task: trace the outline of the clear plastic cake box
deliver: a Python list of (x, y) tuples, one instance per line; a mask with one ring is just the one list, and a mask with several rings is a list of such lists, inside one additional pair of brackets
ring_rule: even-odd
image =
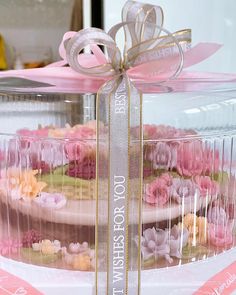
[[(235, 111), (236, 99), (236, 84), (225, 83), (218, 86), (217, 83), (206, 90), (172, 92), (170, 87), (162, 87), (154, 94), (143, 94), (143, 185), (141, 254), (142, 252), (141, 294), (231, 294), (223, 291), (235, 289), (235, 266), (229, 266), (236, 260), (235, 239), (235, 180), (236, 158), (235, 131), (236, 121)], [(92, 295), (95, 290), (95, 281), (94, 260), (96, 200), (95, 186), (96, 144), (95, 116), (96, 94), (47, 93), (36, 87), (34, 91), (25, 89), (7, 89), (4, 85), (0, 95), (0, 167), (1, 171), (0, 186), (1, 233), (0, 246), (0, 268), (26, 281), (44, 294), (75, 294)], [(207, 283), (213, 293), (202, 293), (201, 288)], [(138, 247), (134, 239), (129, 247)]]

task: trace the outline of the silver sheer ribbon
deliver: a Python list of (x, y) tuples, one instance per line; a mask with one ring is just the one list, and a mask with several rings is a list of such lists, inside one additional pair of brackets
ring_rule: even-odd
[[(141, 236), (142, 172), (142, 95), (129, 78), (127, 70), (143, 64), (149, 64), (150, 76), (159, 73), (161, 78), (156, 82), (160, 83), (174, 78), (181, 72), (183, 64), (183, 54), (191, 40), (191, 31), (185, 30), (172, 34), (163, 28), (163, 10), (158, 6), (131, 1), (127, 1), (122, 12), (122, 23), (118, 24), (111, 28), (108, 34), (102, 30), (94, 28), (90, 28), (80, 31), (73, 37), (65, 42), (68, 63), (76, 71), (89, 76), (104, 77), (110, 77), (109, 81), (104, 84), (98, 92), (97, 99), (97, 199), (96, 234), (96, 295), (104, 295), (139, 294), (140, 288), (141, 255), (140, 248), (132, 245), (134, 236)], [(103, 46), (108, 58), (101, 64), (88, 68), (81, 65), (78, 58), (83, 49), (94, 44)], [(174, 56), (172, 63), (159, 69), (150, 67), (150, 62), (167, 59)], [(124, 45), (123, 57), (116, 43), (116, 36), (121, 27), (124, 31)]]

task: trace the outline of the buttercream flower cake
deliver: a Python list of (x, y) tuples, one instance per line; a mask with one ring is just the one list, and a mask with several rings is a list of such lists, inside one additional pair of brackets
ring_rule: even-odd
[[(16, 136), (9, 140), (7, 150), (1, 153), (0, 187), (2, 220), (10, 225), (11, 233), (2, 233), (0, 241), (0, 254), (34, 264), (70, 269), (87, 271), (94, 270), (95, 216), (96, 146), (96, 122), (92, 121), (86, 124), (71, 126), (67, 124), (63, 129), (52, 126), (40, 127), (36, 130), (23, 129), (18, 131)], [(204, 141), (198, 133), (192, 130), (184, 130), (162, 125), (144, 125), (143, 130), (144, 141), (143, 150), (143, 229), (141, 241), (143, 267), (160, 267), (193, 261), (229, 248), (233, 244), (234, 208), (233, 203), (234, 179), (224, 171), (219, 149), (207, 141)], [(104, 199), (108, 196), (104, 178), (104, 189), (101, 177), (101, 185), (104, 190)], [(136, 237), (131, 244), (135, 248), (139, 242)], [(103, 132), (109, 132), (103, 126)], [(106, 168), (103, 175), (107, 174)], [(104, 162), (106, 157), (104, 152)]]

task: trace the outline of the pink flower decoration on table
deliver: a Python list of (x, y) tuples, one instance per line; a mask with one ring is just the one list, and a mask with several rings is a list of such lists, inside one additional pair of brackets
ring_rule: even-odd
[(233, 234), (232, 225), (230, 224), (225, 225), (219, 224), (208, 224), (208, 241), (214, 246), (219, 247), (223, 247), (231, 245), (233, 242)]
[(181, 142), (178, 146), (177, 151), (177, 169), (178, 173), (182, 176), (193, 177), (191, 176), (201, 175), (201, 174), (203, 170), (203, 150), (202, 143), (199, 139), (198, 141), (185, 142)]
[(66, 197), (62, 194), (58, 193), (53, 193), (41, 192), (38, 197), (34, 200), (38, 205), (44, 208), (53, 209), (60, 209), (64, 207), (66, 205), (67, 201)]
[(213, 180), (208, 176), (196, 176), (195, 179), (195, 181), (199, 188), (200, 192), (200, 196), (203, 197), (209, 196), (210, 197), (216, 196), (219, 192), (219, 186), (217, 182)]
[(40, 232), (39, 232), (35, 230), (30, 230), (26, 232), (25, 232), (23, 236), (22, 241), (23, 247), (32, 247), (32, 244), (35, 243), (39, 243), (39, 242), (42, 238)]
[(207, 214), (208, 223), (214, 224), (217, 225), (226, 225), (228, 222), (228, 218), (226, 212), (223, 207), (222, 207), (218, 205), (214, 206), (213, 204), (213, 206), (209, 206)]
[(149, 184), (145, 185), (144, 188), (143, 200), (148, 203), (152, 205), (163, 206), (169, 201), (170, 197), (170, 186), (172, 183), (172, 177), (168, 174), (164, 174), (163, 176), (159, 177), (155, 180)]
[(198, 187), (192, 180), (188, 179), (174, 178), (173, 181), (173, 183), (171, 187), (171, 196), (173, 200), (180, 204), (185, 203), (190, 203), (193, 199), (194, 201), (194, 196), (198, 196), (199, 195), (199, 191)]
[(9, 239), (0, 240), (0, 254), (4, 256), (5, 255), (17, 254), (19, 250), (22, 246), (22, 243), (20, 241), (12, 239), (9, 238)]

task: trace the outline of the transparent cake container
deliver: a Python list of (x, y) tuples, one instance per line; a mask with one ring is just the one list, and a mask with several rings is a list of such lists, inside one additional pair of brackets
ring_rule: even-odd
[[(165, 1), (160, 2), (164, 8), (165, 21), (162, 26), (172, 33), (182, 29), (183, 37), (184, 62), (180, 59), (179, 76), (160, 85), (151, 78), (152, 84), (145, 83), (154, 75), (165, 73), (165, 67), (159, 70), (151, 66), (147, 77), (142, 72), (133, 81), (143, 94), (143, 120), (142, 161), (143, 177), (141, 202), (141, 238), (137, 237), (138, 188), (136, 184), (137, 171), (130, 169), (130, 183), (137, 191), (130, 200), (131, 211), (126, 233), (134, 230), (128, 240), (129, 272), (135, 271), (140, 260), (140, 277), (135, 281), (129, 280), (129, 284), (139, 286), (141, 295), (177, 295), (224, 294), (225, 289), (235, 291), (236, 267), (228, 268), (236, 259), (235, 235), (236, 203), (236, 95), (234, 19), (235, 4), (233, 0), (223, 2), (219, 0), (209, 1)], [(106, 270), (107, 258), (112, 256), (105, 246), (110, 241), (108, 220), (109, 190), (107, 179), (109, 162), (106, 153), (102, 164), (104, 175), (97, 179), (96, 168), (97, 137), (96, 130), (96, 97), (98, 89), (105, 83), (106, 79), (87, 78), (74, 71), (73, 61), (78, 61), (74, 48), (64, 37), (63, 42), (70, 60), (66, 60), (65, 51), (58, 65), (68, 64), (72, 67), (51, 65), (51, 67), (35, 70), (0, 73), (0, 278), (2, 269), (26, 281), (46, 294), (76, 294), (91, 295), (96, 293), (96, 261), (99, 270)], [(113, 14), (107, 2), (105, 10), (111, 11), (112, 21), (116, 20), (117, 11), (126, 1), (112, 3)], [(98, 201), (100, 210), (97, 210), (97, 198), (96, 183), (98, 181), (103, 197)], [(167, 42), (167, 51), (160, 47), (160, 58), (173, 46), (172, 42)], [(95, 248), (98, 241), (105, 244), (104, 251)], [(207, 290), (197, 291), (209, 280), (210, 284)], [(103, 132), (107, 136), (108, 124), (104, 121)], [(124, 44), (122, 34), (118, 34), (117, 42)], [(94, 55), (88, 57), (88, 64), (95, 62)], [(99, 214), (99, 237), (95, 236)], [(131, 128), (131, 142), (135, 141), (133, 136), (136, 130)], [(129, 64), (122, 64), (123, 68), (118, 70), (127, 70)], [(131, 149), (130, 162), (135, 161)], [(171, 63), (170, 72), (177, 67)], [(121, 261), (114, 260), (118, 267)], [(128, 295), (137, 295), (131, 290)], [(103, 294), (110, 295), (109, 290)]]
[[(94, 272), (96, 200), (96, 153), (95, 94), (26, 93), (6, 91), (1, 93), (0, 135), (0, 167), (1, 171), (0, 186), (1, 232), (0, 246), (1, 256), (32, 265), (76, 271)], [(143, 114), (144, 118), (143, 131), (143, 183), (141, 251), (142, 255), (142, 271), (164, 269), (168, 272), (173, 267), (208, 259), (234, 247), (235, 243), (235, 171), (236, 167), (235, 132), (236, 118), (235, 113), (236, 89), (228, 86), (210, 91), (148, 94), (144, 94)], [(129, 244), (130, 250), (137, 246), (137, 239), (133, 237)], [(104, 189), (105, 205), (107, 193)]]

